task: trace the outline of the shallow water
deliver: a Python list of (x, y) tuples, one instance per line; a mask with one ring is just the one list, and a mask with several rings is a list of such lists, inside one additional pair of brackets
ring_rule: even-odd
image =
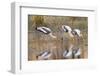
[(53, 60), (57, 59), (55, 60), (60, 59), (83, 59), (88, 58), (88, 52), (87, 48), (89, 46), (85, 44), (87, 43), (83, 40), (82, 39), (78, 40), (74, 38), (74, 40), (73, 40), (66, 35), (65, 35), (61, 33), (55, 33), (53, 34), (57, 36), (57, 38), (51, 38), (50, 36), (42, 34), (43, 33), (38, 34), (35, 32), (36, 33), (30, 32), (28, 34), (28, 60), (40, 60), (37, 58), (40, 54), (40, 53), (48, 51), (46, 52), (50, 52), (50, 55), (52, 56), (50, 56), (46, 59), (41, 58), (41, 60)]

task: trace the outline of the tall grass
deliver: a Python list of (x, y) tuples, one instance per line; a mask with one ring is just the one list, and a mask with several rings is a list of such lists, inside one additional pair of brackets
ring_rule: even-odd
[[(86, 17), (80, 17), (64, 16), (49, 16), (33, 15), (28, 15), (28, 46), (29, 52), (28, 50), (29, 54), (29, 60), (33, 59), (34, 61), (34, 57), (33, 56), (34, 56), (31, 52), (31, 51), (35, 51), (33, 52), (36, 53), (46, 49), (50, 49), (51, 48), (56, 45), (57, 49), (56, 47), (56, 52), (58, 49), (58, 51), (60, 50), (61, 52), (62, 47), (68, 48), (68, 45), (67, 45), (62, 46), (62, 42), (61, 40), (62, 36), (63, 32), (62, 34), (62, 30), (61, 26), (63, 25), (67, 25), (71, 27), (73, 29), (78, 28), (76, 29), (80, 29), (83, 35), (84, 41), (84, 42), (80, 43), (85, 45), (83, 46), (87, 46), (84, 48), (88, 49), (87, 48), (88, 39), (87, 41), (88, 37), (88, 32), (87, 34), (88, 28), (88, 18)], [(57, 40), (53, 39), (52, 40), (49, 36), (45, 35), (44, 34), (39, 32), (35, 30), (36, 27), (40, 27), (38, 26), (45, 26), (50, 28), (53, 32), (53, 34), (57, 36)], [(34, 50), (29, 50), (32, 48)], [(52, 46), (52, 47), (48, 47), (51, 46)], [(66, 42), (64, 43), (66, 44)], [(32, 55), (32, 58), (31, 56)]]

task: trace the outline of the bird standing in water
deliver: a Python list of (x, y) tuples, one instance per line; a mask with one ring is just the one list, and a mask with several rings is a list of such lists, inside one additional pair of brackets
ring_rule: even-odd
[(66, 25), (62, 25), (62, 28), (64, 32), (68, 33), (69, 36), (72, 41), (75, 41), (75, 37), (78, 41), (79, 43), (80, 38), (84, 39), (83, 38), (81, 31), (78, 29), (74, 29), (72, 30), (70, 26)]
[[(63, 31), (64, 36), (65, 37), (63, 38), (68, 37), (66, 38), (73, 42), (74, 40), (74, 35), (73, 35), (71, 27), (67, 25), (62, 25), (62, 28), (64, 32)], [(66, 37), (66, 35), (67, 35), (67, 36)]]
[(84, 42), (84, 39), (82, 33), (79, 29), (74, 29), (72, 32), (74, 36), (77, 40), (79, 42), (81, 38)]
[(36, 30), (41, 32), (47, 35), (48, 35), (53, 38), (55, 38), (57, 37), (53, 35), (51, 29), (47, 27), (41, 26), (43, 27), (36, 27)]

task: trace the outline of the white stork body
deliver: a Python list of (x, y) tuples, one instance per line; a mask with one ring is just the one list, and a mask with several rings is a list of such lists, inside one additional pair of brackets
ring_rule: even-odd
[(55, 38), (57, 37), (53, 35), (51, 29), (46, 27), (37, 27), (36, 30), (48, 35), (49, 35), (53, 38)]
[(70, 27), (67, 25), (62, 25), (62, 28), (64, 32), (68, 33), (70, 37), (74, 37), (72, 33), (72, 31), (71, 27)]
[(75, 56), (79, 56), (81, 53), (81, 49), (79, 48), (76, 54), (75, 55)]
[(81, 31), (79, 29), (74, 29), (73, 31), (77, 34), (74, 34), (80, 37), (82, 36)]
[(76, 37), (79, 43), (80, 39), (82, 39), (83, 42), (84, 40), (82, 33), (79, 29), (74, 29), (73, 32), (74, 33), (74, 37)]

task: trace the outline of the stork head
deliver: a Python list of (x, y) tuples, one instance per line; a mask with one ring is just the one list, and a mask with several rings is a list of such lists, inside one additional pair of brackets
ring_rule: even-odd
[(67, 25), (63, 25), (62, 27), (63, 31), (67, 32), (71, 32), (72, 31), (71, 27)]

